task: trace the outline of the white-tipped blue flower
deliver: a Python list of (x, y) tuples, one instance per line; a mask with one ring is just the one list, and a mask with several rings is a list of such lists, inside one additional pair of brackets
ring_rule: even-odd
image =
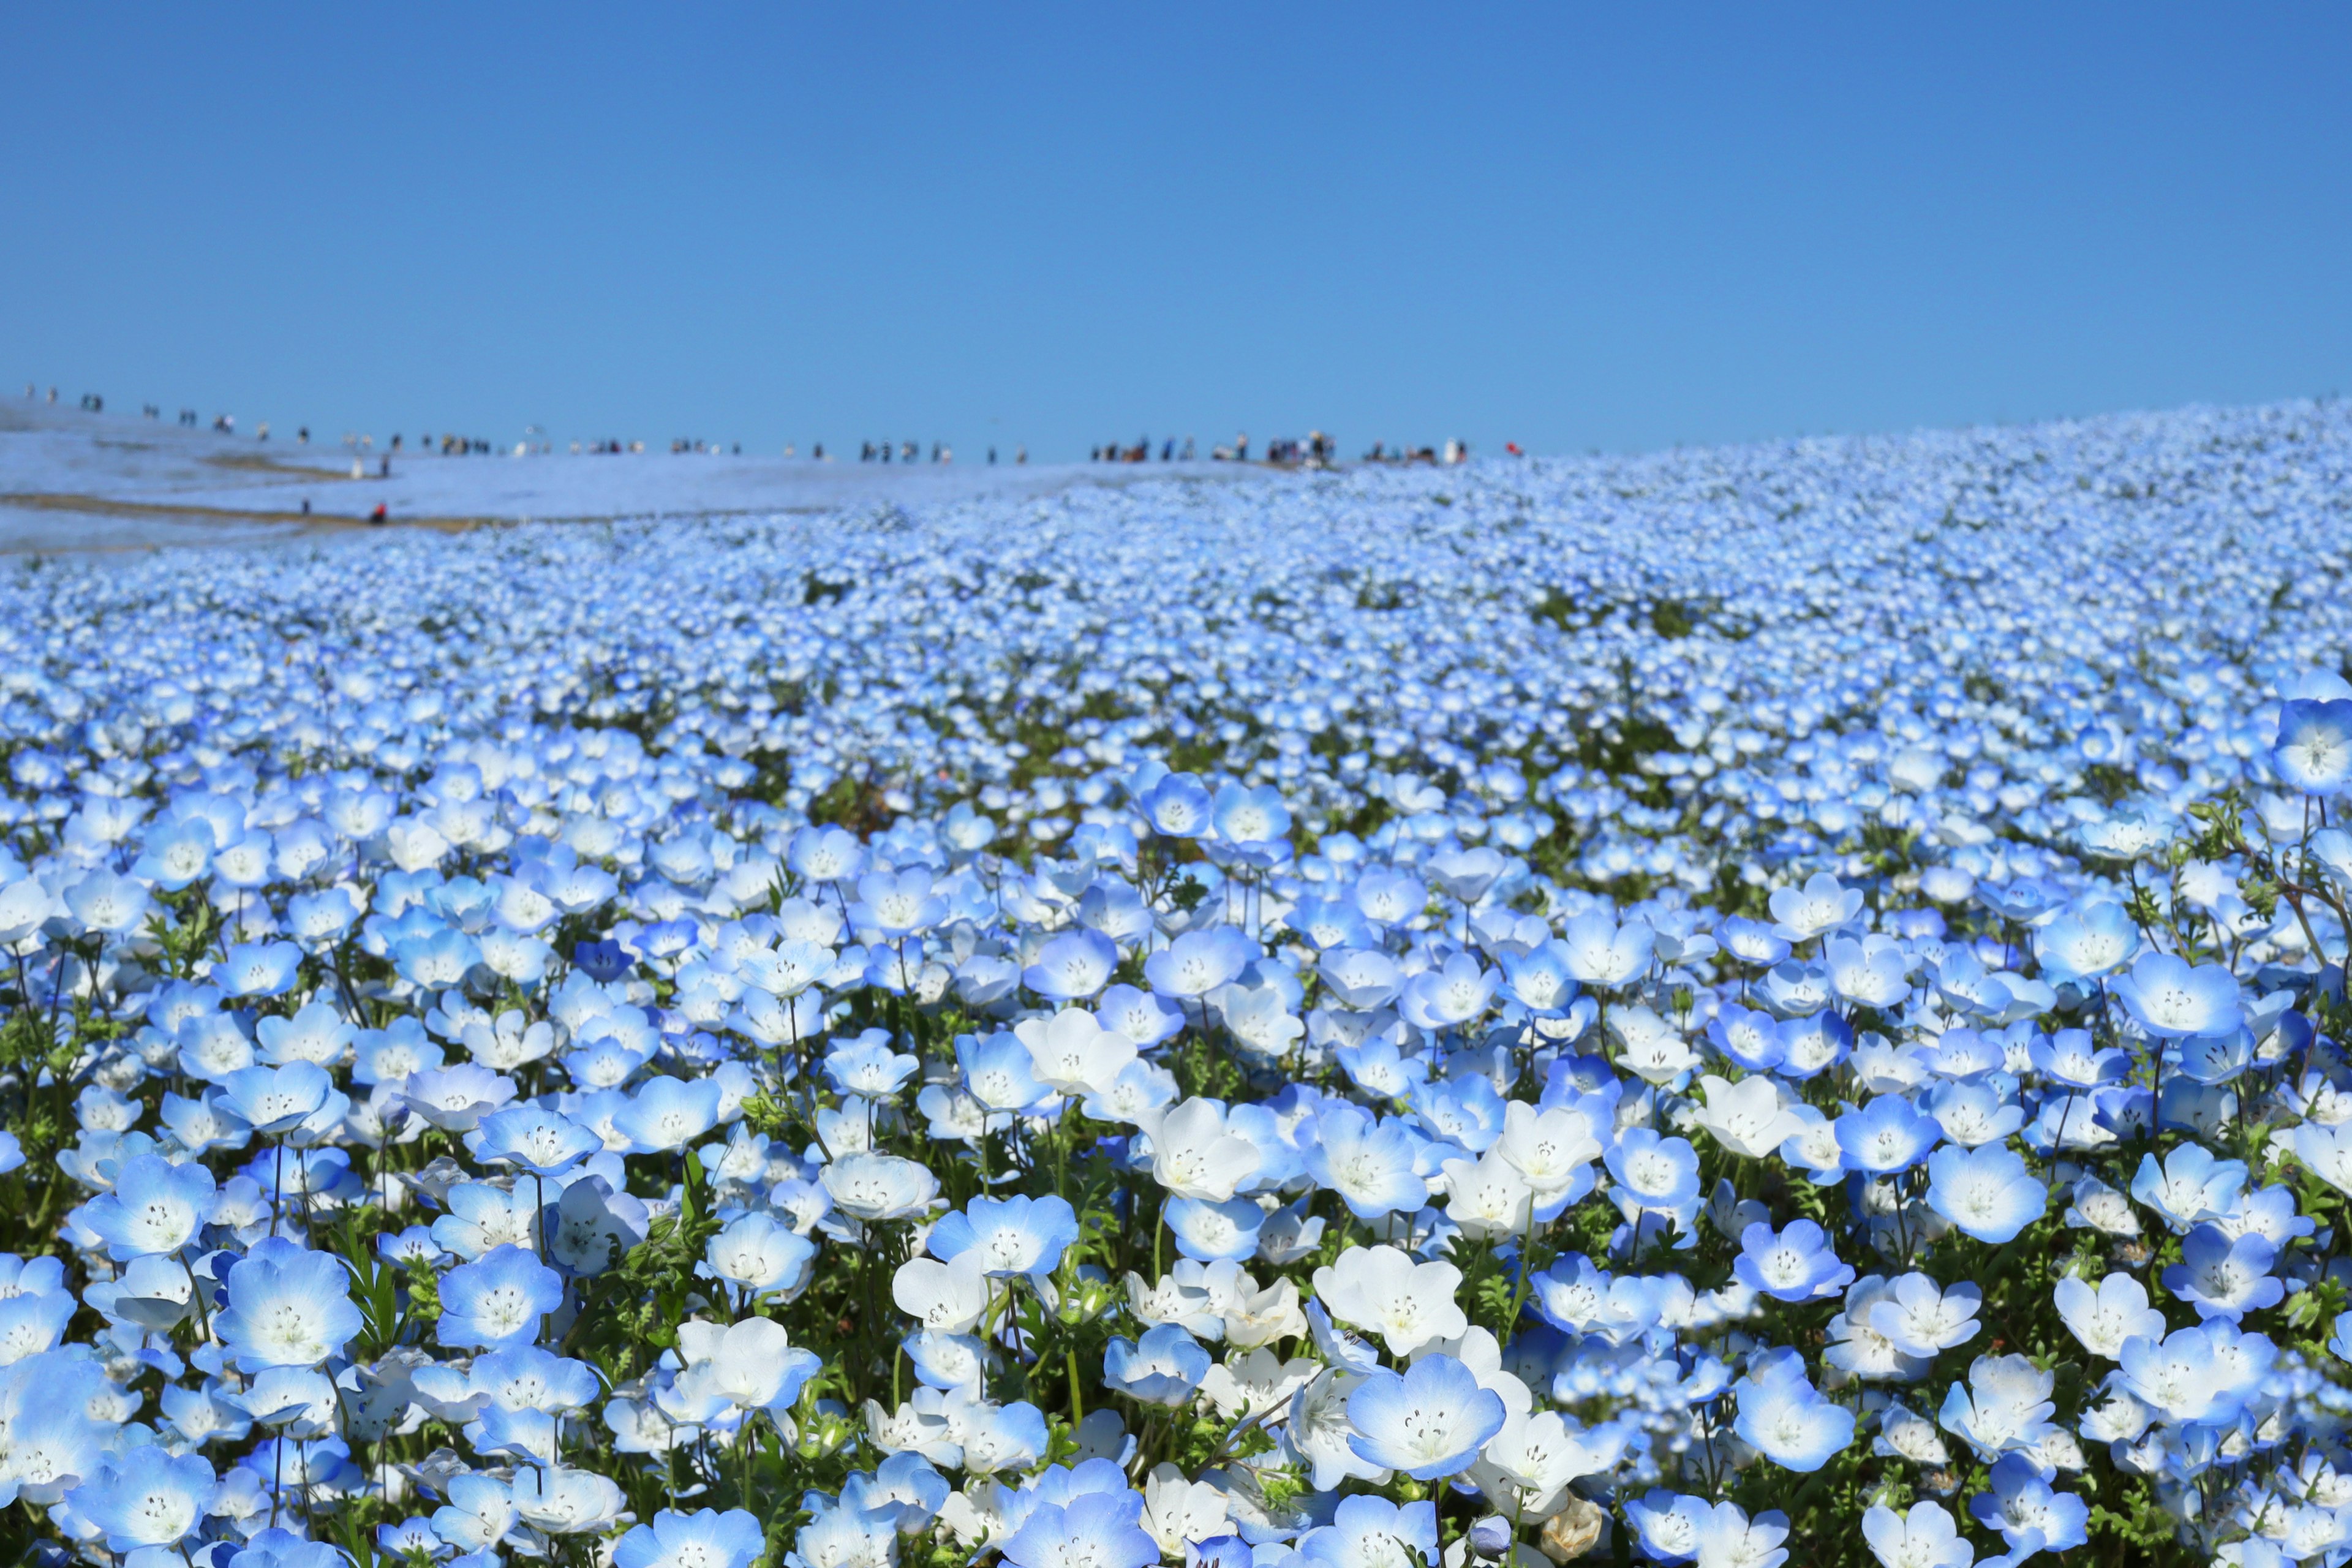
[(1485, 1446), (1502, 1427), (1507, 1413), (1501, 1398), (1480, 1384), (1467, 1366), (1452, 1355), (1432, 1354), (1417, 1359), (1403, 1375), (1383, 1370), (1368, 1375), (1347, 1399), (1348, 1418), (1356, 1432), (1349, 1444), (1360, 1458), (1381, 1468), (1403, 1471), (1423, 1482), (1458, 1474), (1473, 1464)]
[[(1139, 1523), (1145, 1499), (1121, 1484), (1117, 1489), (1091, 1489), (1067, 1496), (1065, 1501), (1040, 1501), (1002, 1547), (1003, 1560), (1014, 1568), (1149, 1568), (1160, 1560), (1160, 1547)], [(615, 1568), (640, 1568), (635, 1564), (617, 1564)]]
[(809, 1380), (820, 1371), (822, 1364), (810, 1351), (792, 1345), (784, 1326), (765, 1318), (751, 1317), (727, 1326), (694, 1321), (678, 1327), (678, 1351), (685, 1366), (684, 1377), (693, 1382), (698, 1391), (713, 1394), (745, 1410), (789, 1410)]
[(211, 965), (209, 977), (232, 997), (277, 996), (293, 988), (302, 957), (301, 949), (285, 941), (229, 945), (224, 957)]
[(1928, 1275), (1912, 1272), (1888, 1282), (1885, 1294), (1871, 1305), (1867, 1316), (1868, 1326), (1905, 1354), (1927, 1359), (1973, 1339), (1980, 1330), (1976, 1318), (1983, 1299), (1980, 1287), (1968, 1280), (1942, 1288)]
[(818, 1178), (835, 1205), (855, 1219), (870, 1224), (916, 1217), (929, 1211), (939, 1192), (939, 1182), (928, 1168), (911, 1160), (870, 1152), (851, 1153), (824, 1166)]
[(1836, 1119), (1836, 1137), (1847, 1169), (1889, 1175), (1905, 1170), (1927, 1156), (1942, 1136), (1937, 1122), (1900, 1094), (1880, 1094), (1861, 1110), (1844, 1112)]
[(2110, 1361), (2117, 1359), (2126, 1340), (2138, 1336), (2160, 1342), (2168, 1327), (2163, 1312), (2150, 1305), (2147, 1289), (2140, 1280), (2125, 1273), (2111, 1273), (2095, 1286), (2072, 1275), (2058, 1280), (2053, 1288), (2053, 1303), (2067, 1328), (2089, 1352)]

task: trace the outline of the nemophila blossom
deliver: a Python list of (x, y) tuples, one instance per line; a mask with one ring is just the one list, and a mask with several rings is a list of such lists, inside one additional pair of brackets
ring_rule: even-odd
[(2054, 1490), (2024, 1455), (2008, 1455), (1990, 1467), (1990, 1489), (1970, 1500), (1970, 1512), (1985, 1528), (1998, 1531), (2014, 1552), (2064, 1552), (2087, 1542), (2088, 1505), (2077, 1495)]
[(511, 1101), (518, 1091), (514, 1080), (471, 1063), (415, 1072), (404, 1081), (403, 1096), (413, 1111), (433, 1126), (453, 1132), (470, 1131), (485, 1116)]
[(1585, 986), (1606, 990), (1624, 985), (1648, 969), (1654, 946), (1654, 935), (1648, 926), (1636, 921), (1621, 925), (1605, 911), (1593, 909), (1565, 922), (1559, 938), (1563, 950), (1563, 961), (1572, 977)]
[(552, 1312), (562, 1303), (564, 1289), (562, 1276), (520, 1247), (502, 1244), (477, 1261), (455, 1268), (442, 1277), (440, 1287), (441, 1311), (436, 1330), (439, 1342), (456, 1348), (476, 1347), (497, 1350), (530, 1344), (539, 1334), (543, 1316)]
[(1100, 931), (1081, 928), (1057, 933), (1040, 946), (1035, 959), (1023, 973), (1023, 984), (1052, 1002), (1067, 1002), (1093, 998), (1105, 989), (1118, 963), (1118, 947)]
[(823, 1365), (811, 1351), (792, 1345), (786, 1329), (769, 1319), (753, 1317), (726, 1326), (695, 1321), (678, 1326), (678, 1344), (686, 1376), (708, 1391), (718, 1394), (744, 1409), (786, 1409), (797, 1400), (801, 1390)]
[(1223, 1107), (1203, 1097), (1182, 1100), (1144, 1125), (1150, 1141), (1153, 1177), (1162, 1188), (1174, 1195), (1209, 1202), (1223, 1202), (1257, 1172), (1260, 1156), (1255, 1145), (1228, 1130)]
[(1816, 1470), (1852, 1441), (1856, 1425), (1853, 1412), (1823, 1397), (1810, 1383), (1801, 1357), (1790, 1349), (1766, 1352), (1752, 1362), (1747, 1374), (1732, 1386), (1739, 1406), (1734, 1428), (1742, 1439), (1782, 1468), (1806, 1473)]
[(2118, 975), (2109, 982), (2110, 990), (2139, 1026), (2152, 1036), (2166, 1039), (2221, 1035), (2236, 1030), (2243, 1016), (2237, 982), (2226, 967), (2217, 964), (2192, 965), (2170, 953), (2147, 952), (2136, 961), (2128, 973)]
[(1902, 1353), (1927, 1359), (1974, 1339), (1979, 1331), (1977, 1315), (1982, 1300), (1981, 1289), (1970, 1280), (1940, 1287), (1927, 1275), (1914, 1272), (1888, 1281), (1886, 1294), (1869, 1307), (1867, 1324)]
[(293, 988), (302, 956), (300, 949), (289, 942), (265, 942), (229, 945), (224, 957), (211, 965), (210, 977), (231, 997), (277, 996)]
[(639, 1523), (624, 1534), (613, 1547), (614, 1568), (748, 1568), (764, 1548), (764, 1537), (756, 1517), (740, 1509), (719, 1511), (707, 1508), (689, 1515), (665, 1510), (657, 1511), (650, 1523)]
[(2244, 1162), (2221, 1160), (2200, 1144), (2188, 1142), (2168, 1152), (2161, 1167), (2153, 1154), (2143, 1156), (2129, 1190), (2132, 1197), (2157, 1213), (2176, 1234), (2185, 1234), (2202, 1222), (2221, 1218), (2231, 1211), (2249, 1173)]
[(1193, 1004), (1237, 978), (1257, 955), (1255, 942), (1231, 926), (1218, 926), (1206, 931), (1188, 931), (1177, 937), (1170, 945), (1145, 960), (1145, 978), (1153, 993), (1181, 1005)]
[(709, 1274), (753, 1300), (795, 1291), (804, 1282), (817, 1252), (816, 1245), (766, 1213), (747, 1213), (727, 1221), (708, 1241), (698, 1272)]
[(1975, 1558), (1972, 1545), (1958, 1534), (1955, 1520), (1939, 1503), (1921, 1499), (1901, 1513), (1884, 1506), (1874, 1506), (1865, 1510), (1861, 1522), (1863, 1535), (1882, 1568), (1969, 1568)]
[(112, 1191), (96, 1195), (83, 1210), (83, 1223), (103, 1242), (110, 1257), (121, 1263), (142, 1257), (176, 1255), (211, 1218), (216, 1204), (217, 1185), (211, 1173), (199, 1163), (173, 1164), (153, 1154), (141, 1154), (122, 1163), (117, 1170)]
[(1434, 1503), (1424, 1500), (1400, 1505), (1384, 1499), (1360, 1495), (1346, 1498), (1338, 1504), (1329, 1523), (1308, 1531), (1297, 1542), (1297, 1554), (1314, 1568), (1409, 1568), (1416, 1558), (1428, 1568), (1439, 1563), (1438, 1524)]
[(1845, 1111), (1835, 1120), (1837, 1142), (1848, 1169), (1890, 1174), (1906, 1170), (1927, 1155), (1942, 1135), (1937, 1121), (1901, 1096), (1882, 1093), (1859, 1110)]
[(279, 1068), (248, 1067), (228, 1074), (222, 1082), (221, 1095), (224, 1105), (258, 1133), (272, 1137), (293, 1131), (320, 1110), (334, 1092), (332, 1077), (314, 1063), (299, 1061)]
[(2270, 1275), (2278, 1250), (2267, 1237), (2251, 1232), (2232, 1237), (2214, 1225), (2201, 1224), (2189, 1230), (2181, 1242), (2181, 1262), (2166, 1268), (2161, 1279), (2166, 1289), (2195, 1309), (2202, 1321), (2221, 1318), (2233, 1323), (2240, 1322), (2247, 1312), (2276, 1305), (2284, 1296), (2284, 1283)]
[(1811, 1220), (1799, 1218), (1776, 1235), (1769, 1223), (1761, 1222), (1747, 1226), (1740, 1237), (1742, 1250), (1734, 1262), (1735, 1276), (1750, 1289), (1784, 1301), (1802, 1301), (1840, 1295), (1854, 1279), (1854, 1269), (1839, 1262), (1825, 1231)]
[(1675, 1215), (1682, 1224), (1695, 1213), (1698, 1199), (1698, 1162), (1696, 1151), (1686, 1139), (1661, 1136), (1650, 1128), (1628, 1128), (1605, 1155), (1605, 1163), (1619, 1184), (1612, 1190), (1612, 1198), (1629, 1213), (1659, 1212)]
[(2338, 793), (2352, 775), (2352, 699), (2326, 700), (2303, 699), (2286, 701), (2281, 708), (2277, 740), (2271, 752), (2271, 761), (2284, 783), (2306, 794), (2327, 795)]
[(2110, 1361), (2117, 1359), (2126, 1342), (2135, 1336), (2161, 1341), (2168, 1327), (2163, 1312), (2150, 1305), (2146, 1287), (2130, 1274), (2110, 1273), (2095, 1286), (2082, 1279), (2071, 1276), (2060, 1279), (2053, 1288), (2053, 1303), (2067, 1329), (2090, 1353)]
[(1086, 1095), (1107, 1089), (1137, 1056), (1137, 1047), (1123, 1037), (1104, 1028), (1092, 1015), (1077, 1007), (1066, 1007), (1049, 1018), (1028, 1018), (1015, 1026), (1014, 1035), (1028, 1050), (1034, 1078), (1047, 1088), (1065, 1094)]
[(909, 1218), (928, 1210), (940, 1191), (937, 1178), (924, 1166), (915, 1162), (887, 1154), (861, 1151), (826, 1164), (818, 1176), (828, 1196), (842, 1212), (868, 1224)]
[(1454, 1298), (1463, 1275), (1455, 1266), (1442, 1262), (1417, 1262), (1395, 1247), (1348, 1247), (1332, 1264), (1314, 1271), (1314, 1294), (1335, 1320), (1381, 1336), (1392, 1355), (1403, 1356), (1433, 1341), (1456, 1339), (1468, 1326), (1468, 1320)]
[(1114, 1335), (1105, 1350), (1104, 1376), (1108, 1384), (1144, 1403), (1180, 1405), (1187, 1402), (1204, 1378), (1210, 1366), (1209, 1352), (1179, 1324), (1164, 1323), (1145, 1331), (1138, 1341)]
[(1976, 1240), (1995, 1244), (2007, 1243), (2044, 1213), (2049, 1190), (2030, 1173), (2023, 1160), (2004, 1145), (1989, 1144), (1974, 1149), (1941, 1148), (1928, 1157), (1927, 1205)]
[(1256, 1252), (1260, 1235), (1267, 1216), (1265, 1210), (1248, 1199), (1237, 1198), (1217, 1205), (1181, 1197), (1169, 1200), (1160, 1215), (1180, 1252), (1186, 1258), (1205, 1261), (1244, 1261)]
[(1366, 1461), (1426, 1481), (1461, 1473), (1504, 1425), (1506, 1411), (1503, 1402), (1454, 1357), (1434, 1353), (1416, 1360), (1402, 1376), (1385, 1371), (1374, 1372), (1357, 1386), (1347, 1401), (1348, 1419), (1356, 1431), (1349, 1444)]
[(309, 1250), (285, 1237), (263, 1240), (226, 1270), (224, 1308), (214, 1316), (214, 1329), (241, 1371), (257, 1372), (272, 1367), (312, 1367), (341, 1352), (363, 1322), (350, 1296), (351, 1276), (342, 1262), (331, 1255)]
[(198, 1455), (175, 1456), (152, 1443), (100, 1462), (94, 1474), (67, 1494), (67, 1505), (98, 1529), (110, 1551), (123, 1552), (175, 1546), (195, 1531), (219, 1489), (212, 1465)]
[(1967, 1385), (1952, 1384), (1937, 1418), (1941, 1428), (1965, 1440), (1982, 1460), (1990, 1461), (2002, 1453), (2034, 1447), (2046, 1434), (2054, 1407), (2050, 1399), (2055, 1374), (2039, 1369), (2023, 1355), (1979, 1356), (1971, 1363)]
[(677, 1150), (708, 1132), (719, 1121), (721, 1088), (713, 1079), (682, 1079), (658, 1076), (646, 1081), (613, 1118), (615, 1130), (629, 1140), (633, 1151), (641, 1153), (661, 1153)]
[(1035, 1198), (1017, 1194), (1004, 1201), (975, 1196), (963, 1211), (945, 1214), (931, 1228), (925, 1245), (932, 1255), (949, 1262), (968, 1251), (977, 1253), (986, 1272), (996, 1277), (1049, 1274), (1059, 1263), (1064, 1250), (1079, 1237), (1077, 1215), (1066, 1199), (1050, 1194)]
[(557, 1174), (604, 1148), (602, 1138), (575, 1121), (532, 1105), (499, 1110), (484, 1118), (469, 1139), (476, 1157), (488, 1163), (503, 1163), (542, 1176)]

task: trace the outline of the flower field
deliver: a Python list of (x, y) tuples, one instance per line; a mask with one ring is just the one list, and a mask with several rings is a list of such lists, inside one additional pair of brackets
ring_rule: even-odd
[(1580, 460), (1159, 480), (769, 518), (536, 526), (9, 566), (0, 574), (0, 1551), (123, 1568), (1188, 1568), (2095, 1563), (2322, 1563), (2352, 1560), (2352, 1010), (2345, 1000), (2352, 772), (2352, 412), (2329, 403)]

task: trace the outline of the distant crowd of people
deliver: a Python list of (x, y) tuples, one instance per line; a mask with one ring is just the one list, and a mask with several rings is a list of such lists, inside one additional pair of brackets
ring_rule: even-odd
[[(1339, 461), (1335, 438), (1318, 429), (1302, 439), (1281, 437), (1265, 442), (1261, 461), (1272, 466), (1324, 468)], [(449, 457), (503, 452), (513, 456), (554, 453), (553, 442), (530, 438), (505, 447), (482, 437), (425, 433), (417, 437), (416, 453)], [(1360, 459), (1364, 463), (1453, 465), (1467, 461), (1470, 447), (1461, 440), (1447, 440), (1443, 447), (1375, 444)], [(952, 464), (954, 449), (946, 442), (920, 442), (862, 441), (858, 458), (862, 463)], [(1138, 464), (1154, 461), (1154, 442), (1146, 435), (1131, 444), (1117, 441), (1090, 447), (1089, 461)], [(572, 455), (644, 454), (647, 448), (644, 440), (602, 439), (569, 442)], [(679, 437), (668, 444), (672, 455), (742, 455), (742, 446)], [(1180, 443), (1171, 436), (1157, 444), (1158, 462), (1196, 461), (1195, 438), (1188, 434)], [(1230, 444), (1212, 447), (1211, 461), (1252, 462), (1252, 437), (1244, 431)], [(372, 451), (375, 442), (371, 435), (345, 433), (341, 444), (356, 451)], [(224, 412), (210, 421), (214, 433), (235, 435), (236, 418)], [(98, 394), (85, 393), (79, 405), (86, 413), (103, 413), (105, 400)], [(176, 416), (180, 427), (200, 428), (197, 410), (181, 408)], [(809, 461), (830, 462), (823, 441), (812, 446)], [(148, 403), (141, 408), (144, 418), (160, 419), (161, 407)], [(401, 452), (404, 438), (397, 433), (389, 438), (388, 452)], [(269, 440), (270, 426), (265, 422), (255, 427), (257, 440)], [(309, 446), (311, 433), (306, 426), (297, 431), (297, 444)], [(1026, 446), (1016, 447), (1013, 463), (1027, 464)], [(999, 462), (998, 448), (990, 447), (985, 460), (991, 466)], [(53, 405), (59, 399), (57, 387), (48, 387), (46, 399)], [(35, 399), (40, 389), (28, 382), (25, 396)], [(786, 445), (783, 457), (797, 458), (796, 447)], [(1520, 449), (1513, 443), (1506, 448), (1517, 457)]]
[[(1303, 439), (1278, 437), (1265, 443), (1263, 461), (1273, 466), (1323, 468), (1338, 463), (1337, 439), (1317, 429)], [(1467, 460), (1468, 444), (1450, 439), (1443, 447), (1391, 448), (1384, 442), (1376, 442), (1361, 460), (1370, 463), (1401, 464), (1416, 462), (1454, 464)], [(1140, 463), (1152, 460), (1152, 442), (1147, 436), (1132, 445), (1115, 443), (1091, 448), (1090, 461)], [(1231, 445), (1214, 446), (1210, 455), (1213, 461), (1249, 462), (1251, 458), (1252, 437), (1243, 431)], [(1179, 451), (1173, 437), (1161, 441), (1158, 456), (1160, 462), (1195, 460), (1195, 441), (1188, 435)]]

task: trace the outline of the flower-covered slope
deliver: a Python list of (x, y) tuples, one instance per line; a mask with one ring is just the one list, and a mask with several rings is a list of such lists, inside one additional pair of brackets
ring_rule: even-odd
[(2352, 418), (2333, 404), (1469, 469), (1158, 483), (824, 517), (625, 523), (17, 568), (0, 581), (0, 1526), (20, 1547), (126, 1568), (321, 1568), (346, 1557), (647, 1568), (1444, 1564), (2116, 1562), (2342, 1563), (2350, 1556), (2352, 1072), (2343, 1056), (2352, 692), (2345, 679)]

